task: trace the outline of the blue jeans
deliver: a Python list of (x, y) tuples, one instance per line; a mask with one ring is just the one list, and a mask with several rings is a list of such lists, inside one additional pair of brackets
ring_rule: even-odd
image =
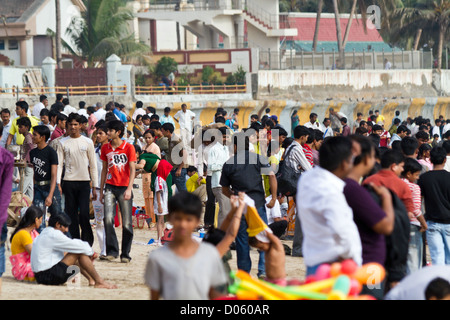
[(5, 255), (5, 243), (7, 240), (7, 234), (8, 230), (7, 229), (7, 225), (5, 221), (5, 224), (1, 227), (0, 232), (0, 279), (5, 271), (6, 260)]
[(407, 274), (410, 274), (422, 268), (423, 250), (423, 242), (422, 233), (419, 231), (420, 227), (415, 225), (411, 225), (410, 238), (408, 251), (407, 270)]
[[(248, 226), (244, 215), (243, 214), (241, 221), (238, 232), (235, 242), (236, 243), (237, 265), (238, 269), (246, 271), (248, 273), (250, 273), (252, 264), (250, 256), (250, 247), (248, 243), (248, 235), (247, 230)], [(265, 259), (263, 251), (259, 251), (258, 273), (257, 274), (258, 276), (265, 275)], [(257, 209), (259, 215), (267, 225), (267, 218), (266, 207), (264, 206)]]
[[(37, 231), (41, 233), (46, 226), (46, 210), (45, 201), (49, 194), (50, 189), (50, 185), (41, 186), (35, 183), (34, 187), (34, 191), (33, 204), (38, 207), (43, 211), (43, 221), (41, 225)], [(53, 195), (52, 203), (50, 207), (49, 206), (49, 211), (50, 215), (56, 215), (62, 213), (61, 196), (57, 185)]]
[(187, 191), (186, 184), (186, 176), (187, 172), (186, 168), (182, 168), (180, 176), (176, 176), (176, 173), (177, 169), (172, 169), (171, 172), (173, 184), (175, 184), (177, 189), (177, 192), (183, 191)]
[(431, 221), (427, 221), (428, 227), (426, 233), (430, 254), (432, 261), (432, 265), (446, 265), (450, 264), (450, 224), (446, 224), (438, 223)]

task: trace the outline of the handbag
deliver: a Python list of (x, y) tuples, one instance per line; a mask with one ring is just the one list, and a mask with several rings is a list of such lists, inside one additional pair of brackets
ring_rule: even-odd
[(299, 172), (290, 167), (286, 164), (286, 160), (292, 150), (296, 146), (291, 146), (287, 151), (283, 160), (280, 161), (277, 174), (276, 175), (278, 187), (278, 193), (284, 196), (295, 196), (297, 192), (297, 184), (299, 179), (301, 175), (301, 171)]

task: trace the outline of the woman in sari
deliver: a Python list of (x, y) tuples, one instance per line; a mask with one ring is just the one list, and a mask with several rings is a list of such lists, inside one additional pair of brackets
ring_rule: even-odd
[(154, 193), (154, 203), (155, 213), (157, 217), (157, 245), (161, 245), (161, 239), (164, 233), (164, 216), (168, 214), (168, 200), (172, 195), (172, 177), (170, 173), (172, 169), (172, 165), (164, 159), (160, 159), (157, 155), (149, 153), (144, 153), (139, 158), (139, 162), (136, 166), (136, 169), (144, 169), (145, 172), (152, 172), (150, 185), (151, 189)]
[(297, 113), (299, 111), (295, 110), (294, 110), (291, 116), (291, 127), (292, 137), (294, 137), (294, 130), (299, 124), (299, 117)]
[(26, 211), (10, 238), (11, 244), (11, 253), (10, 260), (12, 267), (12, 273), (15, 279), (22, 281), (22, 280), (29, 281), (35, 281), (34, 273), (31, 268), (30, 256), (34, 239), (40, 234), (37, 231), (43, 221), (43, 211), (39, 208), (35, 206), (31, 206)]
[(134, 144), (137, 145), (142, 148), (143, 146), (143, 142), (141, 139), (143, 136), (145, 131), (145, 127), (142, 119), (142, 115), (138, 115), (136, 118), (136, 122), (133, 127), (133, 134), (135, 138), (135, 140)]

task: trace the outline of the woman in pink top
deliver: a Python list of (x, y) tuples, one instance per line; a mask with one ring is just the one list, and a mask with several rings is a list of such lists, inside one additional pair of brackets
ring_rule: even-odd
[(419, 150), (417, 160), (420, 164), (425, 165), (428, 169), (429, 171), (433, 170), (433, 165), (430, 160), (430, 154), (432, 147), (427, 143), (423, 143), (419, 148)]
[[(156, 220), (153, 203), (153, 197), (154, 199), (153, 193), (150, 187), (151, 183), (151, 177), (152, 173), (148, 173), (142, 170), (142, 188), (145, 204), (146, 214), (151, 217), (152, 225), (153, 226)], [(156, 155), (161, 159), (161, 152), (159, 146), (154, 142), (156, 137), (155, 132), (151, 129), (149, 129), (144, 132), (144, 139), (146, 144), (142, 151), (145, 153), (151, 153)]]
[(88, 137), (91, 137), (96, 128), (95, 127), (96, 122), (97, 124), (98, 119), (96, 118), (94, 114), (95, 112), (95, 108), (91, 106), (87, 108), (88, 120), (88, 127), (87, 131)]

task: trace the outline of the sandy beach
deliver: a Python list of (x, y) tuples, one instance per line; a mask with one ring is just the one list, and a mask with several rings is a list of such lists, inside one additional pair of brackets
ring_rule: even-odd
[[(81, 286), (64, 285), (60, 286), (49, 286), (26, 282), (22, 282), (13, 278), (11, 271), (11, 265), (9, 261), (10, 251), (6, 249), (6, 271), (3, 275), (0, 300), (123, 300), (146, 300), (150, 297), (148, 288), (144, 283), (143, 277), (148, 254), (158, 248), (154, 245), (147, 245), (148, 241), (156, 238), (156, 230), (135, 228), (131, 253), (132, 261), (127, 264), (121, 263), (119, 258), (114, 262), (96, 260), (94, 264), (98, 272), (106, 281), (116, 284), (118, 288), (110, 290), (106, 289), (96, 289), (88, 286), (87, 280), (81, 276)], [(305, 269), (302, 258), (287, 255), (286, 261), (287, 278), (304, 279)], [(258, 251), (251, 249), (252, 267), (251, 275), (256, 277), (257, 271)], [(142, 192), (134, 189), (134, 204), (143, 206)], [(237, 270), (236, 261), (236, 251), (232, 250), (232, 259), (229, 264), (233, 270)], [(120, 245), (121, 241), (121, 226), (115, 229)], [(99, 253), (98, 241), (95, 237), (94, 250)], [(9, 236), (14, 228), (8, 228), (8, 247), (9, 245)], [(282, 241), (288, 245), (292, 249), (292, 241)], [(140, 179), (136, 179), (136, 183), (140, 184)]]

